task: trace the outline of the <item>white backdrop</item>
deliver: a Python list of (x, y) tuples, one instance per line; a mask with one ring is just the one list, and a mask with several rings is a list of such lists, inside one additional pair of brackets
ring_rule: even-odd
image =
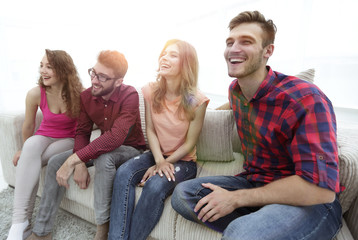
[(358, 68), (358, 18), (356, 12), (358, 8), (358, 1), (354, 0), (225, 0), (138, 0), (134, 1), (122, 0), (103, 0), (99, 1), (87, 0), (63, 0), (59, 1), (43, 0), (14, 0), (10, 1), (0, 0), (0, 111), (23, 111), (26, 92), (36, 85), (39, 64), (46, 48), (65, 50), (73, 57), (83, 83), (87, 88), (91, 84), (86, 70), (95, 63), (98, 52), (104, 49), (115, 49), (125, 54), (130, 65), (124, 83), (139, 87), (149, 81), (155, 81), (158, 55), (167, 39), (177, 38), (190, 42), (198, 52), (200, 67), (199, 82), (201, 90), (208, 93), (226, 96), (228, 86), (232, 79), (227, 76), (226, 65), (223, 56), (229, 21), (241, 11), (250, 10), (258, 10), (274, 21), (278, 28), (274, 54), (269, 61), (269, 65), (275, 70), (288, 74), (295, 74), (308, 68), (316, 68), (316, 83), (328, 96), (336, 107), (358, 108), (358, 80), (354, 71)]

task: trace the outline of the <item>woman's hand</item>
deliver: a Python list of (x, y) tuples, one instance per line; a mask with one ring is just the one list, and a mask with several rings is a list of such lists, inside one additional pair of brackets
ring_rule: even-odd
[(21, 150), (20, 150), (16, 152), (13, 158), (13, 165), (16, 167), (21, 154)]
[(156, 170), (156, 165), (151, 166), (153, 167), (148, 168), (145, 174), (144, 174), (142, 179), (138, 185), (138, 186), (143, 187), (145, 183), (148, 179), (156, 174), (155, 168)]
[(163, 177), (165, 175), (169, 182), (170, 181), (172, 180), (175, 181), (175, 177), (174, 175), (175, 173), (174, 166), (173, 164), (168, 162), (164, 160), (156, 164), (156, 168), (155, 171), (160, 175), (158, 176)]
[(172, 180), (175, 181), (175, 175), (174, 177), (175, 172), (174, 169), (174, 165), (164, 160), (151, 167), (147, 169), (146, 173), (144, 174), (139, 186), (144, 186), (145, 182), (151, 177), (157, 174), (161, 177), (162, 177), (165, 175), (169, 182), (170, 181)]

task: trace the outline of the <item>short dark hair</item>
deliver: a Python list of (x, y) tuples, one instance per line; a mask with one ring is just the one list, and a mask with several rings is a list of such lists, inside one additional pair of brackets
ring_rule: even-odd
[(264, 33), (262, 45), (264, 45), (261, 47), (265, 47), (270, 44), (273, 44), (275, 39), (275, 35), (277, 31), (276, 25), (275, 25), (271, 19), (267, 20), (265, 18), (263, 14), (262, 14), (258, 11), (244, 11), (246, 12), (242, 12), (235, 17), (230, 21), (229, 26), (230, 31), (234, 28), (243, 23), (255, 23), (259, 24), (262, 29)]

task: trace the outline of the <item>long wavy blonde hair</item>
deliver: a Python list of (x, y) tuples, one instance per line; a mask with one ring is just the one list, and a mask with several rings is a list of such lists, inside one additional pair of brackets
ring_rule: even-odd
[[(179, 118), (182, 118), (182, 114), (184, 114), (185, 118), (189, 120), (189, 121), (193, 119), (195, 115), (194, 108), (197, 101), (196, 96), (198, 79), (198, 75), (199, 65), (196, 51), (194, 47), (190, 44), (184, 41), (176, 39), (171, 40), (167, 41), (161, 53), (159, 59), (168, 46), (175, 44), (177, 45), (179, 52), (181, 74), (180, 91), (180, 95), (182, 96), (178, 111)], [(156, 112), (161, 112), (165, 104), (165, 95), (167, 90), (166, 79), (159, 74), (157, 76), (157, 84), (154, 84), (152, 97), (153, 109)]]
[[(66, 105), (66, 115), (73, 118), (78, 117), (80, 112), (80, 94), (83, 90), (83, 86), (78, 75), (78, 73), (73, 61), (69, 54), (62, 50), (53, 50), (45, 49), (48, 61), (53, 68), (57, 78), (62, 82), (63, 82), (62, 97)], [(48, 87), (44, 85), (42, 75), (40, 77), (37, 84), (44, 88)]]

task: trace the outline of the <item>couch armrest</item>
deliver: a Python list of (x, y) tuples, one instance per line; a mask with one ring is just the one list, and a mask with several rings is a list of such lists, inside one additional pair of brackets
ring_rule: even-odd
[(344, 216), (345, 219), (349, 229), (353, 237), (353, 239), (358, 239), (358, 226), (357, 222), (358, 218), (358, 197), (357, 197), (351, 206), (351, 207), (348, 211)]
[[(0, 158), (2, 166), (3, 175), (5, 180), (9, 185), (14, 186), (15, 184), (15, 168), (13, 165), (12, 160), (15, 153), (22, 148), (23, 143), (22, 136), (22, 126), (24, 121), (24, 117), (25, 117), (24, 113), (0, 113), (0, 135), (1, 133), (0, 143), (1, 149), (0, 154)], [(36, 117), (36, 125), (35, 129), (37, 129), (42, 119), (42, 114), (39, 110)]]
[(343, 213), (345, 213), (351, 206), (353, 202), (357, 197), (358, 193), (358, 144), (357, 146), (358, 138), (358, 129), (353, 129), (346, 128), (342, 129), (338, 129), (338, 146), (340, 174), (340, 182), (346, 189), (341, 193), (339, 198), (342, 206)]

